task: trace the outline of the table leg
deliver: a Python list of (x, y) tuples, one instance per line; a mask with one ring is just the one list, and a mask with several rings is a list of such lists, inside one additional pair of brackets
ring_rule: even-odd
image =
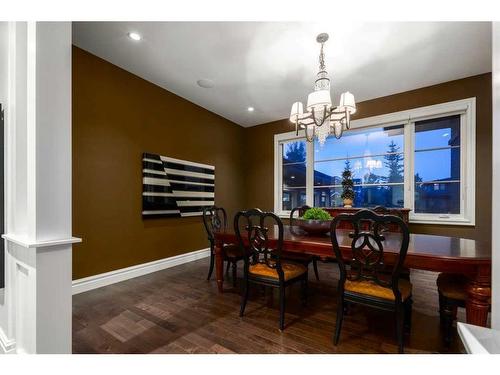
[(223, 275), (224, 275), (223, 256), (223, 243), (219, 241), (216, 241), (215, 246), (215, 257), (216, 275), (217, 283), (219, 292), (222, 293), (223, 291), (223, 284), (224, 280)]
[(491, 292), (491, 271), (487, 266), (478, 270), (478, 273), (470, 279), (468, 287), (468, 298), (466, 301), (466, 321), (470, 324), (486, 327), (488, 314), (490, 306)]

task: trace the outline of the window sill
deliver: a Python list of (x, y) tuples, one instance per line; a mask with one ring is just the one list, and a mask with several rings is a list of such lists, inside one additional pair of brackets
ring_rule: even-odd
[(426, 224), (437, 225), (460, 226), (475, 226), (474, 222), (466, 219), (460, 218), (444, 220), (442, 218), (441, 220), (437, 219), (430, 219), (420, 218), (422, 219), (415, 218), (410, 217), (409, 222), (411, 224)]
[[(457, 226), (471, 226), (471, 227), (475, 226), (475, 222), (461, 218), (451, 218), (447, 220), (439, 219), (424, 218), (418, 219), (420, 218), (409, 217), (409, 224), (427, 224), (434, 225)], [(290, 214), (285, 212), (281, 212), (276, 215), (282, 219), (289, 219)]]

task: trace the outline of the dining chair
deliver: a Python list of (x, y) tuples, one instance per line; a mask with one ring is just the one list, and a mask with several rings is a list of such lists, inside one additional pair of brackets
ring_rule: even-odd
[[(400, 217), (392, 215), (380, 215), (371, 210), (363, 209), (354, 214), (340, 214), (332, 220), (330, 233), (333, 249), (338, 262), (340, 277), (338, 284), (338, 302), (336, 322), (334, 337), (334, 344), (338, 345), (344, 314), (344, 309), (347, 303), (355, 303), (394, 312), (395, 316), (396, 335), (399, 353), (403, 353), (403, 332), (405, 327), (409, 329), (411, 321), (412, 291), (412, 285), (408, 280), (399, 277), (401, 272), (409, 245), (409, 228)], [(390, 276), (385, 272), (384, 251), (385, 234), (384, 229), (389, 224), (399, 226), (400, 231), (390, 235), (399, 235), (399, 251)], [(349, 239), (339, 242), (340, 237), (337, 228), (341, 222), (347, 222), (351, 224), (353, 229), (349, 234)], [(350, 247), (349, 262), (349, 270), (346, 265), (341, 248)], [(367, 221), (371, 225), (366, 225)]]
[[(317, 265), (318, 257), (305, 254), (287, 252), (283, 252), (283, 259), (299, 262), (303, 264), (307, 267), (312, 263), (315, 276), (319, 282), (319, 274)], [(307, 205), (295, 207), (290, 211), (289, 225), (292, 226), (294, 225), (294, 219), (295, 219), (294, 215), (297, 211), (299, 217), (303, 215), (307, 210), (311, 208), (311, 207)]]
[[(203, 208), (203, 221), (207, 234), (210, 245), (210, 265), (207, 280), (210, 279), (214, 268), (215, 258), (215, 244), (214, 231), (217, 231), (227, 227), (227, 213), (223, 207), (211, 206)], [(223, 244), (223, 258), (227, 263), (226, 273), (228, 273), (230, 267), (232, 264), (232, 276), (233, 286), (236, 286), (237, 274), (237, 262), (243, 259), (243, 252), (238, 244)]]
[(446, 347), (450, 346), (452, 339), (452, 331), (453, 323), (457, 318), (457, 308), (461, 307), (465, 308), (465, 302), (467, 298), (467, 289), (468, 281), (465, 275), (444, 272), (438, 275), (437, 282), (439, 301), (440, 324), (444, 332), (443, 340)]
[[(279, 292), (279, 304), (280, 312), (279, 329), (284, 331), (285, 305), (285, 288), (297, 282), (301, 282), (302, 301), (305, 305), (307, 294), (308, 268), (302, 264), (282, 260), (282, 254), (284, 233), (283, 224), (280, 218), (271, 212), (265, 212), (255, 208), (245, 211), (239, 211), (234, 218), (234, 229), (241, 249), (246, 249), (244, 259), (244, 280), (239, 317), (243, 317), (248, 298), (250, 283), (277, 288)], [(270, 241), (268, 235), (271, 230), (277, 236), (276, 240)]]

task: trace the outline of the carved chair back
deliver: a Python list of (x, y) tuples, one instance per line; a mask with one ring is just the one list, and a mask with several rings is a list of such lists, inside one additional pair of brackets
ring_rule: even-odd
[[(400, 211), (392, 209), (390, 209), (384, 206), (380, 205), (378, 205), (371, 209), (371, 210), (380, 215), (394, 215), (399, 217), (403, 220), (403, 217)], [(393, 231), (395, 232), (399, 231), (399, 227), (385, 223), (381, 229), (381, 232), (389, 231)]]
[(378, 214), (383, 214), (385, 215), (390, 213), (390, 210), (386, 207), (382, 205), (378, 205), (371, 209), (373, 211), (377, 213)]
[(395, 215), (403, 219), (403, 217), (402, 213), (398, 209), (394, 209), (388, 208), (384, 206), (380, 205), (378, 205), (371, 209), (373, 211), (379, 214), (390, 215)]
[[(257, 208), (245, 211), (241, 211), (236, 214), (234, 220), (234, 229), (240, 246), (245, 255), (244, 259), (245, 265), (245, 278), (248, 278), (248, 270), (250, 265), (262, 264), (272, 269), (276, 269), (280, 282), (284, 282), (284, 274), (281, 265), (281, 256), (283, 245), (283, 239), (284, 235), (283, 224), (280, 218), (272, 212), (264, 212)], [(275, 230), (276, 227), (278, 231), (278, 235), (276, 240), (271, 243), (269, 239), (269, 232)]]
[[(340, 271), (339, 292), (343, 293), (346, 278), (353, 281), (362, 280), (372, 281), (381, 286), (391, 288), (397, 300), (401, 300), (398, 284), (400, 275), (408, 249), (409, 241), (409, 230), (407, 225), (400, 217), (393, 215), (380, 215), (373, 211), (366, 209), (353, 214), (341, 214), (334, 218), (331, 223), (330, 235), (334, 252), (338, 262)], [(391, 274), (387, 277), (387, 269), (384, 263), (384, 244), (385, 240), (384, 233), (389, 224), (399, 227), (399, 231), (390, 234), (400, 236), (400, 243), (398, 257), (392, 268)], [(350, 271), (347, 273), (346, 266), (339, 244), (337, 230), (341, 222), (349, 222), (354, 230), (348, 235), (352, 240), (350, 244), (351, 250)], [(371, 224), (366, 225), (367, 221)]]
[(306, 211), (311, 208), (311, 207), (307, 205), (305, 205), (301, 206), (295, 207), (291, 210), (290, 215), (290, 220), (289, 225), (293, 225), (294, 216), (295, 212), (298, 212), (298, 217), (300, 217), (304, 215), (305, 211)]
[(214, 242), (214, 232), (223, 229), (227, 228), (227, 215), (225, 209), (222, 207), (213, 206), (203, 207), (203, 221), (207, 234), (208, 239), (212, 245)]

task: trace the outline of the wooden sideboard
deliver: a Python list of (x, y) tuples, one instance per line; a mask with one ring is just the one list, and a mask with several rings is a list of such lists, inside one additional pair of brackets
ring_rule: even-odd
[[(385, 208), (377, 212), (384, 213), (398, 216), (407, 224), (409, 224), (409, 213), (411, 210), (407, 208)], [(357, 208), (335, 207), (333, 208), (322, 208), (326, 211), (333, 217), (335, 217), (340, 214), (345, 214), (343, 213), (352, 214), (358, 212), (358, 211), (366, 208)], [(343, 223), (339, 223), (338, 229), (352, 229), (352, 225), (347, 222)], [(399, 231), (399, 227), (396, 225), (389, 225), (388, 228), (389, 231)], [(305, 212), (299, 211), (299, 215), (302, 216)], [(368, 208), (369, 209), (373, 209), (377, 211), (375, 208)]]
[[(407, 224), (409, 223), (409, 212), (412, 211), (408, 208), (388, 208), (386, 213), (398, 216)], [(365, 208), (356, 208), (336, 207), (334, 208), (323, 208), (333, 217), (334, 217), (340, 214), (346, 213), (351, 214)]]

